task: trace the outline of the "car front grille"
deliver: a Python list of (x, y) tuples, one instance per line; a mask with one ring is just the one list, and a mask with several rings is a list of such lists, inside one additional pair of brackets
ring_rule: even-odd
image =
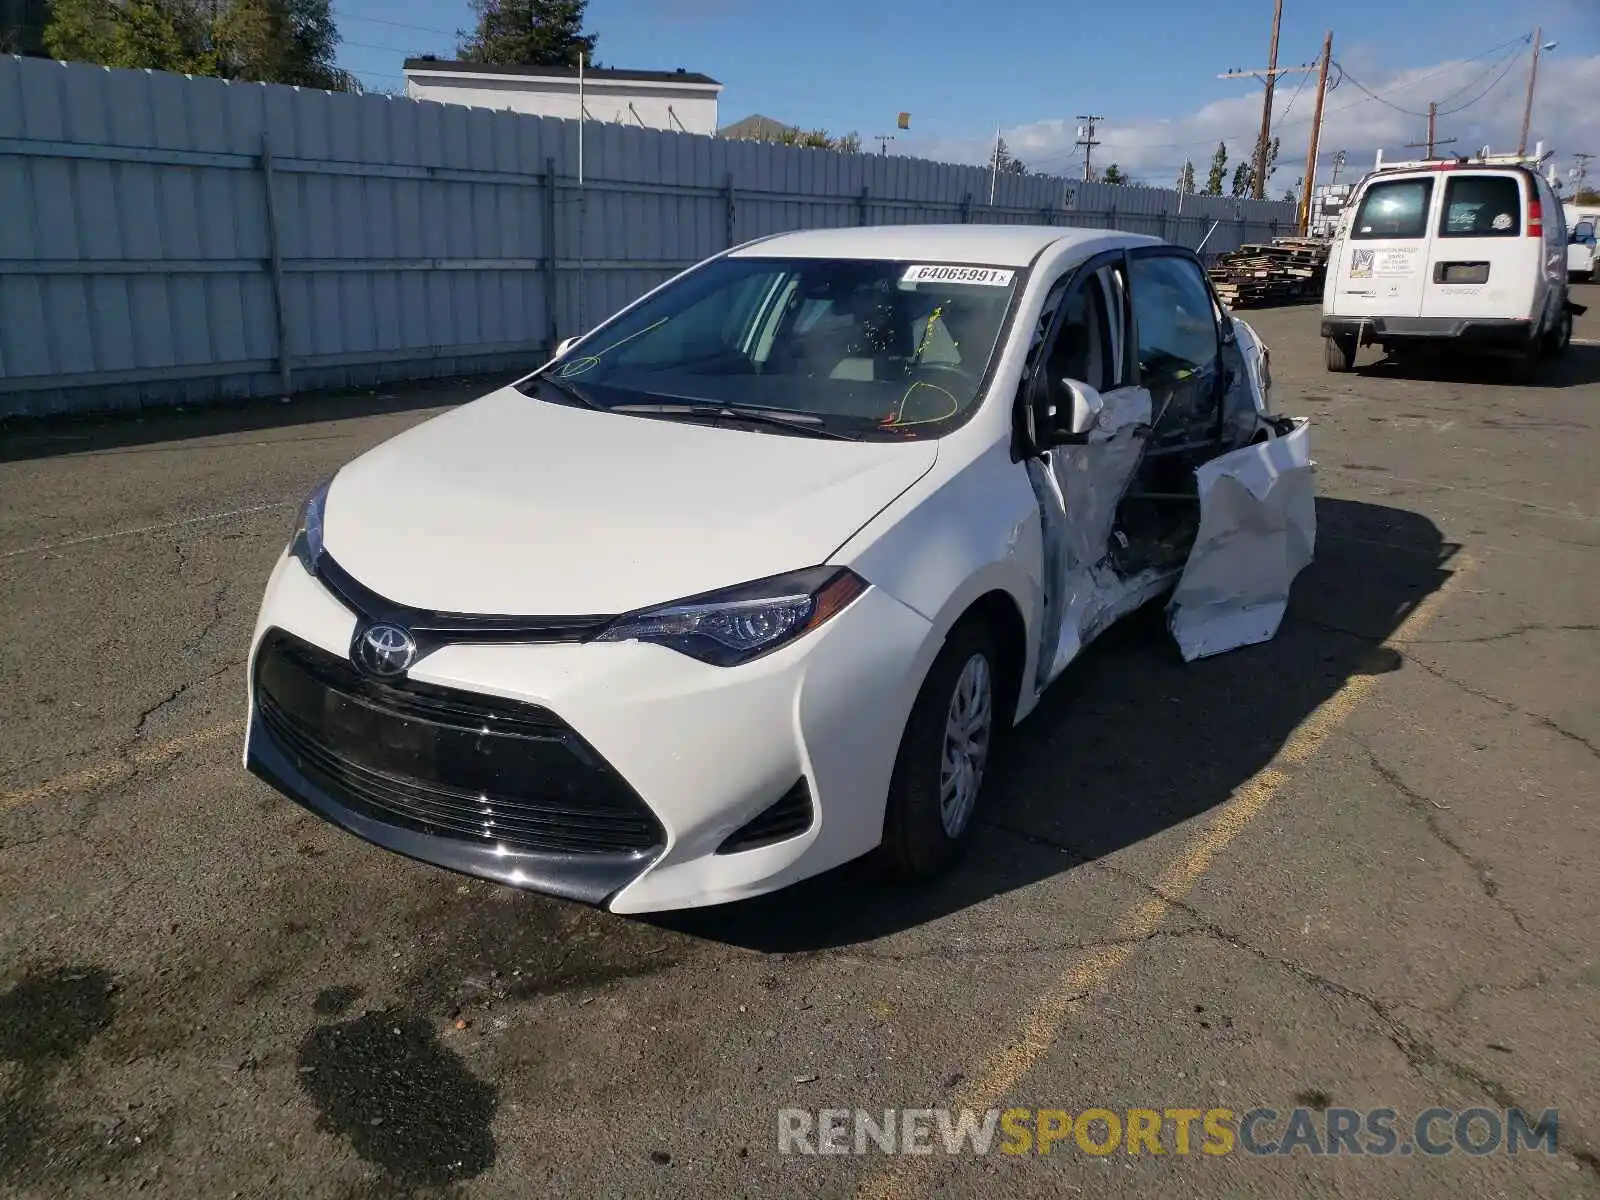
[(408, 681), (389, 683), (366, 679), (347, 661), (280, 632), (265, 638), (256, 665), (255, 702), (262, 725), (309, 779), (356, 813), (376, 821), (434, 836), (527, 852), (577, 854), (650, 854), (665, 845), (665, 829), (624, 779), (555, 714), (538, 706)]

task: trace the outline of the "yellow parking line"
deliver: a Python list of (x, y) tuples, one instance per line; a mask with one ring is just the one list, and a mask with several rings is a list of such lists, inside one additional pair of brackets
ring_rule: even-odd
[[(1188, 894), (1222, 851), (1247, 827), (1292, 777), (1292, 772), (1309, 761), (1375, 687), (1381, 671), (1376, 652), (1367, 655), (1372, 669), (1354, 675), (1295, 729), (1272, 761), (1235, 791), (1153, 882), (1155, 894), (1126, 909), (1113, 924), (1113, 937), (1123, 944), (1098, 947), (1077, 958), (1025, 1014), (1009, 1038), (949, 1101), (952, 1108), (982, 1111), (1003, 1105), (1025, 1076), (1048, 1053), (1089, 994), (1101, 988), (1132, 956), (1139, 940), (1155, 932), (1170, 903)], [(923, 1193), (933, 1165), (931, 1158), (904, 1156), (864, 1179), (857, 1195), (874, 1200), (900, 1200)], [(1456, 571), (1412, 611), (1383, 645), (1393, 647), (1415, 639), (1436, 617), (1445, 599), (1478, 564), (1467, 555), (1460, 555)]]
[(5, 812), (60, 795), (95, 790), (120, 782), (139, 769), (164, 765), (185, 754), (230, 736), (242, 736), (244, 726), (240, 720), (229, 722), (196, 731), (137, 750), (123, 758), (59, 776), (27, 788), (0, 794), (0, 812)]

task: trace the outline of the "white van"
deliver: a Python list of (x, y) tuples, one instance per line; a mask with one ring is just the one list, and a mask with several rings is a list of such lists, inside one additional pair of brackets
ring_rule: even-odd
[(1362, 179), (1330, 251), (1321, 323), (1328, 371), (1351, 371), (1361, 345), (1379, 344), (1390, 354), (1440, 347), (1508, 353), (1529, 362), (1561, 355), (1570, 341), (1574, 310), (1568, 299), (1566, 260), (1568, 240), (1560, 201), (1548, 183), (1527, 166), (1483, 164), (1454, 160), (1377, 170)]
[(1568, 229), (1567, 268), (1569, 280), (1587, 282), (1592, 279), (1597, 253), (1597, 229), (1600, 225), (1600, 205), (1577, 205), (1569, 201), (1564, 207), (1564, 215)]

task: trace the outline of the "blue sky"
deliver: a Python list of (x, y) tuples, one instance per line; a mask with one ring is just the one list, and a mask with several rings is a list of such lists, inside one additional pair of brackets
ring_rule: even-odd
[[(599, 35), (598, 57), (609, 66), (703, 71), (724, 82), (720, 116), (724, 124), (755, 112), (794, 124), (871, 135), (893, 132), (896, 112), (912, 112), (911, 134), (900, 133), (890, 152), (960, 160), (984, 159), (997, 123), (1021, 158), (1052, 173), (1082, 170), (1071, 148), (1078, 113), (1105, 114), (1097, 163), (1118, 161), (1157, 184), (1188, 156), (1200, 162), (1223, 136), (1245, 153), (1259, 118), (1260, 88), (1254, 80), (1218, 80), (1217, 72), (1265, 65), (1272, 0), (1153, 0), (1093, 7), (1064, 0), (813, 0), (797, 5), (749, 0), (590, 0), (587, 27)], [(1461, 145), (1514, 149), (1528, 62), (1527, 45), (1513, 42), (1539, 21), (1558, 48), (1543, 55), (1534, 131), (1562, 149), (1600, 151), (1600, 0), (1286, 0), (1279, 64), (1312, 61), (1330, 21), (1347, 79), (1329, 96), (1331, 141), (1365, 163), (1377, 146), (1399, 147), (1422, 136), (1427, 103), (1461, 106), (1483, 91), (1483, 98), (1440, 120), (1440, 136), (1457, 135)], [(409, 53), (452, 54), (455, 30), (472, 21), (465, 0), (334, 0), (344, 63), (374, 88), (399, 88), (401, 61)], [(1312, 100), (1293, 75), (1278, 84), (1286, 169), (1303, 158)], [(1359, 83), (1388, 102), (1365, 99)]]

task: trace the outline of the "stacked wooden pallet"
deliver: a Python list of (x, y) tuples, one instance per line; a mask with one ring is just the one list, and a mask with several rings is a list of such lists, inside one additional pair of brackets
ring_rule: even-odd
[(1306, 300), (1321, 295), (1328, 253), (1328, 243), (1319, 240), (1296, 238), (1276, 238), (1268, 245), (1252, 244), (1218, 255), (1208, 273), (1221, 299), (1231, 307), (1250, 307)]

